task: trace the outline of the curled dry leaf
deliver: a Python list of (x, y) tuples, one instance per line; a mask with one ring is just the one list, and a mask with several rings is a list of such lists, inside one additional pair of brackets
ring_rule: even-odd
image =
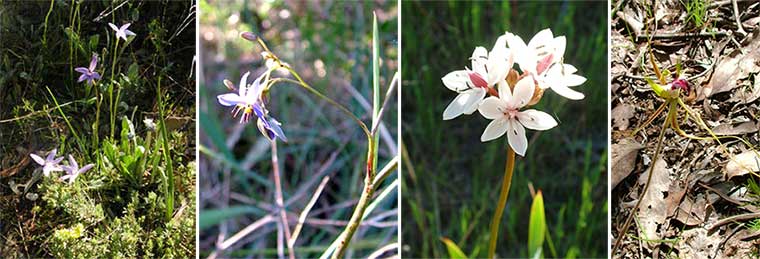
[(634, 116), (635, 110), (632, 105), (624, 104), (620, 104), (615, 107), (611, 112), (613, 123), (613, 128), (616, 128), (620, 130), (626, 130), (628, 127), (630, 118)]
[[(751, 73), (760, 71), (760, 67), (755, 61), (760, 59), (760, 51), (756, 51), (760, 48), (760, 33), (755, 31), (755, 35), (748, 39), (748, 43), (741, 49), (737, 49), (716, 64), (714, 73), (710, 81), (704, 91), (704, 96), (709, 97), (715, 94), (732, 90), (737, 86), (737, 81), (741, 78), (747, 77)], [(742, 54), (743, 50), (747, 54)]]
[(751, 122), (745, 122), (737, 124), (722, 124), (715, 127), (711, 130), (717, 135), (723, 136), (732, 135), (740, 135), (757, 132), (760, 127), (759, 123), (749, 121)]
[(727, 180), (733, 177), (738, 176), (744, 175), (748, 173), (760, 171), (760, 152), (750, 150), (735, 156), (726, 164), (725, 174)]
[(618, 143), (612, 145), (611, 150), (611, 182), (613, 190), (617, 185), (617, 184), (627, 177), (631, 173), (635, 166), (635, 162), (637, 157), (638, 151), (644, 147), (643, 145), (631, 139), (623, 139)]
[[(675, 200), (670, 196), (683, 196), (678, 194), (682, 191), (677, 183), (670, 178), (671, 170), (667, 168), (667, 164), (662, 158), (658, 158), (654, 164), (653, 175), (647, 193), (640, 194), (642, 200), (637, 214), (642, 239), (657, 240), (664, 238), (663, 231), (657, 231), (666, 229), (666, 220), (672, 213), (674, 209), (678, 204), (673, 204), (669, 201)], [(639, 177), (638, 181), (641, 186), (646, 184), (647, 179), (650, 168), (647, 168), (644, 174)]]

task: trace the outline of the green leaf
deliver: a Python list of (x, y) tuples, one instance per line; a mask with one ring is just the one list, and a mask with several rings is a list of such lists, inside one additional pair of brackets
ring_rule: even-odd
[(662, 98), (668, 99), (669, 98), (669, 94), (667, 90), (660, 85), (656, 83), (650, 79), (649, 78), (645, 78), (645, 79), (650, 87), (652, 88), (656, 95)]
[(531, 208), (529, 228), (528, 239), (528, 250), (530, 258), (542, 258), (542, 248), (545, 237), (546, 226), (544, 208), (544, 204), (541, 191), (539, 191), (534, 198)]
[(449, 239), (442, 236), (441, 240), (446, 246), (450, 258), (454, 259), (467, 258), (463, 251), (458, 247), (456, 243)]

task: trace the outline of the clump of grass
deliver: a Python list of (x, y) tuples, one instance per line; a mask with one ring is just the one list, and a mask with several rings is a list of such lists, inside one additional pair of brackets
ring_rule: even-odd
[(706, 0), (682, 0), (681, 3), (684, 7), (687, 13), (686, 20), (687, 23), (690, 23), (696, 27), (694, 28), (700, 29), (704, 28), (708, 23), (707, 10), (708, 4)]

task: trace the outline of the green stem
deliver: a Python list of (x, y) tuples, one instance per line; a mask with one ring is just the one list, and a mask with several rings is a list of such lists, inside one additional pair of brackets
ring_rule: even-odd
[(489, 259), (494, 258), (495, 254), (498, 235), (501, 218), (507, 201), (512, 179), (515, 161), (515, 154), (514, 150), (510, 147), (508, 147), (507, 152), (507, 158), (504, 177), (503, 180), (497, 208), (492, 219), (490, 227), (490, 234), (488, 256)]
[(660, 133), (654, 155), (652, 159), (652, 164), (650, 168), (646, 183), (642, 192), (641, 196), (636, 203), (618, 235), (614, 244), (611, 254), (613, 258), (617, 250), (622, 243), (621, 242), (627, 231), (633, 218), (634, 218), (642, 200), (643, 200), (647, 193), (652, 177), (654, 168), (660, 153), (662, 145), (664, 138), (664, 134), (669, 125), (672, 125), (672, 121), (674, 116), (675, 116), (676, 110), (675, 102), (669, 101), (670, 103), (668, 113), (661, 130)]
[(166, 188), (166, 220), (169, 221), (173, 215), (174, 207), (174, 192), (175, 188), (174, 184), (173, 167), (170, 154), (168, 133), (166, 128), (165, 119), (166, 114), (165, 113), (163, 99), (163, 95), (161, 91), (161, 78), (159, 75), (157, 85), (157, 92), (159, 112), (160, 112), (159, 119), (161, 125), (160, 129), (163, 140), (162, 142), (163, 152), (163, 156), (166, 163), (165, 168), (167, 177)]
[[(360, 224), (365, 211), (373, 194), (375, 189), (373, 188), (374, 174), (373, 170), (374, 166), (369, 164), (373, 161), (368, 159), (368, 165), (367, 172), (365, 176), (364, 187), (363, 191), (346, 228), (339, 238), (339, 242), (334, 253), (333, 253), (331, 258), (334, 259), (342, 258), (344, 255), (349, 242)], [(368, 156), (371, 159), (373, 150), (370, 148)]]
[(110, 136), (113, 140), (114, 137), (115, 125), (115, 108), (113, 96), (114, 80), (114, 75), (116, 68), (116, 63), (119, 43), (119, 39), (116, 38), (115, 46), (113, 54), (113, 60), (111, 70), (110, 82), (109, 91), (109, 100), (110, 122)]

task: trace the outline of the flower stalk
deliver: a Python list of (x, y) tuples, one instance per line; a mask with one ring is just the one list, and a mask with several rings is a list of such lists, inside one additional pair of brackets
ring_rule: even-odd
[(502, 183), (501, 190), (496, 210), (492, 219), (490, 227), (490, 234), (489, 243), (488, 258), (494, 258), (495, 254), (499, 231), (500, 222), (502, 217), (503, 211), (506, 205), (511, 184), (511, 180), (513, 175), (515, 160), (515, 152), (511, 147), (507, 147), (507, 155), (504, 176)]

